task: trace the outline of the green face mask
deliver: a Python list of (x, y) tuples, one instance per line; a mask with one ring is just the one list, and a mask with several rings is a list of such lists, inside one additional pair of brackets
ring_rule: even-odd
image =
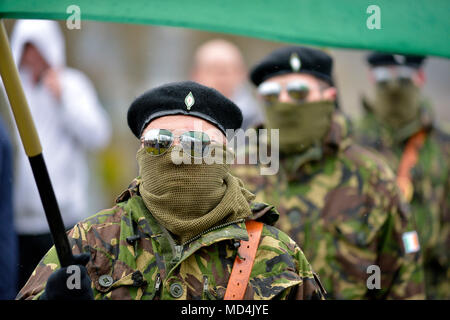
[[(156, 156), (148, 154), (143, 147), (137, 154), (137, 159), (139, 166), (139, 171), (142, 181), (139, 190), (145, 204), (155, 219), (178, 238), (179, 242), (183, 243), (212, 227), (222, 223), (233, 222), (251, 215), (251, 210), (248, 202), (255, 197), (243, 187), (242, 182), (229, 173), (229, 164), (206, 164), (204, 159), (201, 164), (173, 163), (171, 155), (172, 151), (179, 146), (172, 146), (166, 153)], [(178, 154), (183, 151), (177, 150)]]
[(420, 97), (419, 88), (412, 83), (413, 82), (403, 83), (396, 80), (381, 84), (377, 84), (373, 106), (374, 112), (382, 121), (384, 121), (393, 128), (399, 129), (415, 120), (418, 117), (420, 104)]
[(267, 124), (269, 129), (279, 129), (279, 143), (280, 151), (285, 154), (302, 152), (315, 144), (320, 144), (330, 128), (332, 115), (336, 104), (332, 101), (319, 101), (299, 104), (293, 103), (278, 103), (269, 105), (265, 108), (267, 119)]

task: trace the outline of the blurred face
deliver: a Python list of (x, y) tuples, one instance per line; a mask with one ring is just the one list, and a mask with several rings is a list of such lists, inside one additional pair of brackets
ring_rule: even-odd
[(192, 80), (206, 86), (214, 88), (220, 92), (228, 98), (232, 98), (235, 91), (245, 80), (246, 76), (246, 71), (242, 57), (238, 49), (232, 44), (222, 40), (213, 40), (199, 48), (195, 57), (195, 65), (191, 76)]
[(424, 75), (422, 70), (418, 70), (407, 66), (379, 66), (371, 69), (371, 79), (375, 84), (375, 93), (372, 105), (373, 111), (383, 122), (395, 129), (401, 128), (413, 122), (419, 116), (421, 100), (420, 89), (424, 83)]
[[(191, 116), (179, 115), (171, 115), (158, 118), (150, 122), (147, 126), (143, 132), (142, 137), (144, 137), (149, 130), (156, 129), (165, 129), (169, 131), (176, 136), (177, 136), (189, 131), (194, 131), (203, 132), (207, 134), (211, 140), (219, 143), (226, 144), (227, 140), (225, 136), (219, 129), (209, 122), (205, 120), (195, 117)], [(173, 144), (176, 145), (180, 143), (179, 140), (176, 139)], [(141, 142), (141, 149), (144, 145)]]
[(204, 63), (197, 69), (195, 74), (193, 80), (206, 86), (214, 88), (229, 98), (233, 95), (236, 89), (242, 82), (242, 73), (239, 67), (231, 62), (227, 61), (209, 61)]
[(425, 79), (424, 73), (422, 69), (415, 69), (410, 67), (404, 66), (397, 66), (388, 65), (384, 66), (379, 66), (371, 68), (369, 77), (372, 83), (375, 83), (380, 85), (384, 85), (390, 82), (396, 81), (400, 83), (407, 83), (409, 82), (420, 88), (424, 85)]
[(33, 80), (36, 84), (40, 80), (45, 72), (49, 69), (49, 65), (34, 45), (30, 43), (27, 43), (24, 48), (20, 64), (20, 68), (24, 68), (30, 71), (32, 75)]
[(336, 95), (336, 89), (319, 80), (315, 77), (308, 74), (292, 73), (272, 77), (261, 84), (258, 88), (259, 95), (265, 101), (266, 125), (268, 129), (279, 129), (279, 151), (285, 154), (293, 154), (302, 152), (314, 145), (320, 145), (324, 137), (329, 130), (332, 116), (335, 107), (334, 102)]
[(296, 103), (315, 102), (325, 100), (335, 101), (336, 97), (336, 89), (327, 85), (326, 83), (309, 74), (291, 73), (272, 77), (265, 81), (257, 88), (260, 95), (266, 102), (273, 103), (277, 102), (290, 103)]

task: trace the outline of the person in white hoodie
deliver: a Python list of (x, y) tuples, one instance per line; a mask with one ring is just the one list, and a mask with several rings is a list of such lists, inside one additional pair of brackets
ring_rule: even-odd
[[(89, 172), (87, 162), (87, 153), (103, 147), (109, 142), (111, 131), (109, 117), (100, 104), (94, 88), (89, 79), (80, 71), (67, 67), (65, 63), (65, 47), (64, 38), (57, 22), (41, 20), (20, 20), (15, 24), (11, 37), (11, 45), (15, 61), (17, 65), (24, 90), (41, 142), (45, 159), (64, 223), (67, 229), (88, 215), (86, 211)], [(14, 190), (15, 227), (19, 237), (19, 290), (25, 283), (33, 269), (52, 244), (52, 240), (41, 202), (28, 159), (23, 148), (19, 148), (16, 163), (16, 170)]]

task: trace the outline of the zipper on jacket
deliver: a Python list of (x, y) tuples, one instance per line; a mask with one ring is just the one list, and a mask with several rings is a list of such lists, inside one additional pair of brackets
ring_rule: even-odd
[(204, 279), (203, 288), (202, 296), (202, 300), (205, 300), (207, 298), (208, 288), (208, 278), (209, 277), (205, 276), (202, 278)]
[(156, 277), (155, 285), (154, 289), (155, 287), (155, 293), (154, 298), (158, 296), (159, 296), (159, 294), (161, 283), (161, 278), (159, 272)]

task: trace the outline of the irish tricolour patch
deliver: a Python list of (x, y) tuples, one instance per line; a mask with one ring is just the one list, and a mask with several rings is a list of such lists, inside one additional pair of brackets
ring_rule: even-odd
[(418, 235), (416, 231), (411, 231), (403, 233), (402, 238), (406, 253), (413, 253), (419, 251), (420, 247)]

